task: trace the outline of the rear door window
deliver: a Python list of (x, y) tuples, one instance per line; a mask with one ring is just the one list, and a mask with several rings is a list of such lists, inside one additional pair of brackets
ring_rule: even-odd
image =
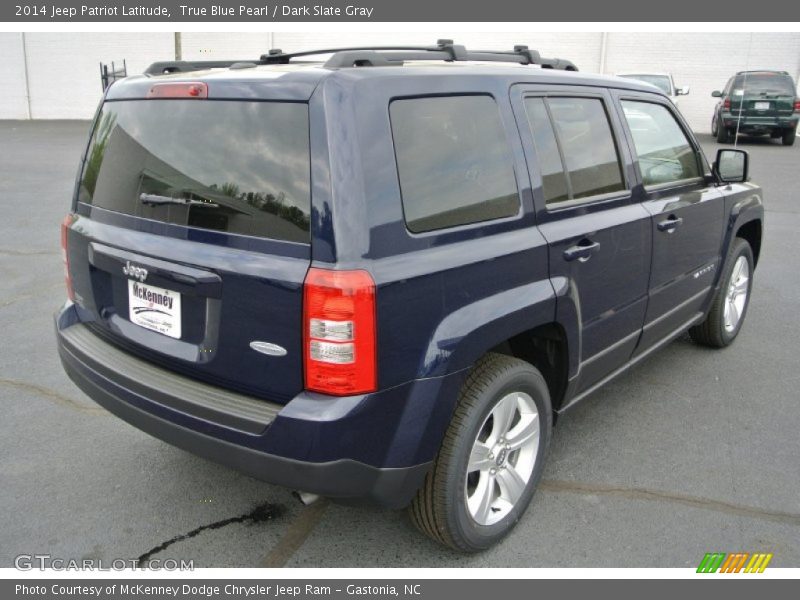
[(626, 190), (619, 154), (603, 101), (597, 98), (551, 97), (547, 98), (531, 97), (525, 100), (526, 110), (536, 146), (538, 164), (542, 170), (545, 199), (548, 204), (556, 204), (564, 201), (586, 199)]
[(554, 131), (543, 98), (529, 98), (525, 101), (534, 141), (538, 163), (542, 177), (542, 185), (546, 203), (554, 203), (569, 200), (569, 192), (567, 180)]
[(179, 225), (296, 242), (309, 243), (310, 187), (309, 130), (307, 105), (298, 103), (177, 100), (133, 100), (107, 102), (100, 113), (88, 152), (79, 192), (79, 201), (116, 212)]
[(624, 100), (622, 103), (624, 114), (633, 138), (643, 182), (647, 186), (690, 180), (701, 176), (696, 152), (673, 115), (667, 107), (654, 103)]
[(475, 95), (421, 98), (394, 100), (389, 107), (403, 207), (408, 230), (417, 233), (513, 216), (519, 213), (520, 203), (511, 154), (497, 105), (492, 97)]

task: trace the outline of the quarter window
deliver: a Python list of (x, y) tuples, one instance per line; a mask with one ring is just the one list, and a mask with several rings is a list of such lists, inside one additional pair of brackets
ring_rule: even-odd
[(624, 113), (633, 138), (643, 182), (646, 186), (670, 183), (697, 178), (701, 175), (696, 153), (685, 134), (668, 108), (659, 104), (635, 101), (622, 101)]
[(538, 163), (542, 171), (543, 187), (546, 204), (554, 204), (568, 200), (577, 200), (622, 191), (625, 187), (620, 160), (608, 118), (602, 100), (594, 98), (570, 98), (566, 97), (542, 98), (526, 98), (526, 109), (536, 147)]
[(403, 207), (407, 226), (412, 232), (423, 232), (517, 215), (520, 204), (511, 155), (496, 102), (490, 96), (449, 96), (396, 100), (390, 104), (390, 114)]

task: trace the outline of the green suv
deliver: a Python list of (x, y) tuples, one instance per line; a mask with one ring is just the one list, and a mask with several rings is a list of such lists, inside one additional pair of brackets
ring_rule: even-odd
[(794, 144), (800, 111), (800, 103), (792, 77), (786, 71), (743, 71), (730, 78), (723, 91), (712, 91), (712, 96), (719, 98), (712, 121), (712, 133), (720, 143), (727, 143), (733, 140), (738, 133), (753, 135), (763, 135), (768, 134), (773, 138), (780, 138), (783, 144), (789, 146)]

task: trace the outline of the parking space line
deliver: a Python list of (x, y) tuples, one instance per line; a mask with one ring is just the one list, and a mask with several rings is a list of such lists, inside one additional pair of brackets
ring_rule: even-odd
[(605, 495), (637, 500), (658, 501), (669, 502), (697, 508), (739, 516), (776, 522), (800, 527), (800, 514), (782, 512), (742, 505), (738, 505), (717, 500), (643, 488), (627, 488), (602, 484), (552, 480), (543, 480), (539, 485), (539, 489), (557, 493), (561, 492), (585, 495)]
[(323, 516), (328, 505), (328, 501), (323, 498), (304, 508), (292, 522), (284, 534), (278, 541), (274, 548), (263, 558), (258, 566), (276, 568), (285, 566), (292, 557), (302, 546), (313, 531)]

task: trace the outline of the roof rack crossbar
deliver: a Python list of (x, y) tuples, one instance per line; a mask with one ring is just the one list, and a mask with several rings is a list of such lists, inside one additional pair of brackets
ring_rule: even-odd
[[(327, 68), (346, 68), (368, 66), (384, 66), (401, 65), (407, 61), (433, 61), (437, 60), (449, 62), (474, 61), (489, 62), (508, 62), (526, 65), (537, 65), (543, 68), (573, 71), (578, 71), (577, 67), (570, 61), (556, 58), (543, 58), (538, 51), (529, 49), (526, 45), (515, 45), (511, 51), (493, 50), (471, 51), (449, 39), (440, 39), (435, 46), (378, 46), (329, 48), (287, 53), (279, 49), (272, 49), (266, 54), (261, 55), (258, 61), (244, 61), (254, 65), (289, 64), (293, 59), (321, 55), (332, 55), (323, 65)], [(244, 63), (240, 60), (232, 61), (170, 61), (153, 63), (144, 73), (151, 75), (164, 74), (214, 68), (229, 68), (234, 65)]]

